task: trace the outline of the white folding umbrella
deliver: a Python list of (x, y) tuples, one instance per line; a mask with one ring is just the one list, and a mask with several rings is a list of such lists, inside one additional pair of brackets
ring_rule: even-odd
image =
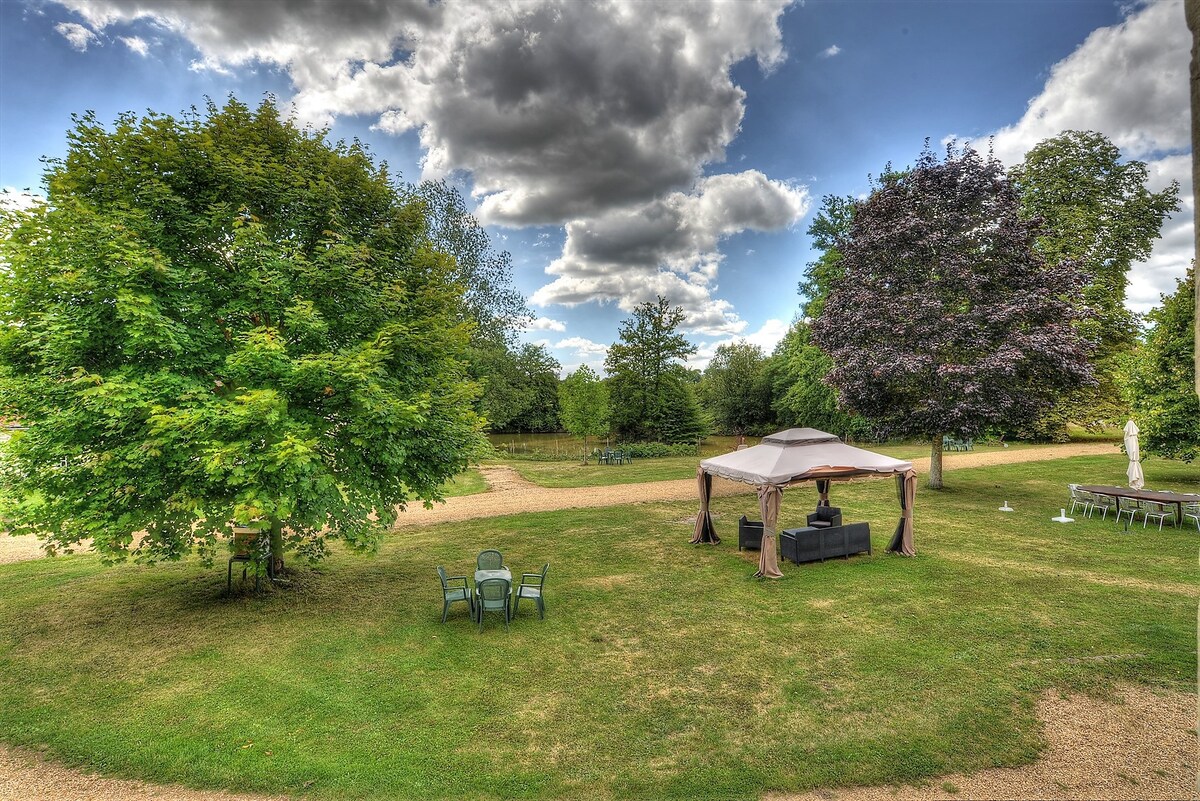
[(1124, 427), (1124, 441), (1129, 461), (1127, 472), (1129, 486), (1134, 489), (1141, 489), (1144, 485), (1144, 477), (1140, 462), (1140, 449), (1138, 437), (1139, 429), (1131, 418)]

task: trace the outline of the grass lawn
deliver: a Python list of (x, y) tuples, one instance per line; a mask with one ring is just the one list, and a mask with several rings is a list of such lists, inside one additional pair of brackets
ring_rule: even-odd
[[(1028, 762), (1038, 754), (1034, 702), (1045, 688), (1106, 694), (1120, 681), (1190, 691), (1196, 676), (1197, 531), (1119, 531), (1112, 521), (1049, 522), (1067, 497), (1066, 482), (1122, 483), (1126, 462), (1116, 455), (948, 472), (945, 492), (917, 491), (915, 559), (882, 554), (898, 514), (891, 480), (835, 485), (833, 499), (850, 519), (871, 521), (876, 555), (783, 569), (780, 581), (754, 580), (755, 556), (736, 552), (736, 516), (758, 512), (750, 495), (716, 498), (720, 546), (688, 545), (694, 503), (663, 503), (474, 520), (395, 535), (375, 558), (336, 554), (316, 570), (300, 569), (291, 590), (224, 598), (224, 570), (197, 564), (104, 567), (90, 555), (0, 566), (0, 741), (44, 749), (54, 758), (110, 773), (158, 781), (329, 798), (755, 798), (765, 791), (920, 781), (946, 773)], [(533, 570), (549, 560), (546, 620), (525, 606), (509, 632), (491, 616), (480, 635), (459, 604), (443, 627), (435, 564), (465, 574), (484, 547), (498, 547), (514, 570)], [(1145, 464), (1148, 485), (1200, 492), (1200, 469), (1152, 459)], [(781, 518), (787, 527), (800, 521), (816, 497), (810, 487), (786, 491)], [(1017, 512), (995, 512), (1006, 498)]]
[[(694, 456), (634, 459), (631, 464), (614, 465), (594, 464), (583, 465), (576, 461), (530, 461), (517, 458), (493, 463), (510, 466), (528, 481), (548, 488), (567, 488), (621, 484), (666, 480), (695, 478), (698, 459)], [(913, 460), (930, 456), (930, 445), (926, 443), (885, 443), (881, 444), (860, 444), (861, 447), (903, 460)], [(1006, 448), (1001, 445), (976, 445), (971, 452), (944, 452), (944, 464), (952, 468), (955, 458), (967, 455), (972, 452), (979, 453), (1003, 450), (1019, 450), (1046, 446), (1032, 443), (1013, 443)], [(731, 443), (729, 448), (705, 454), (703, 458), (734, 450)], [(736, 438), (725, 438), (732, 443)]]
[(488, 487), (481, 473), (475, 469), (469, 469), (449, 480), (443, 487), (446, 497), (455, 497), (473, 495), (487, 491)]

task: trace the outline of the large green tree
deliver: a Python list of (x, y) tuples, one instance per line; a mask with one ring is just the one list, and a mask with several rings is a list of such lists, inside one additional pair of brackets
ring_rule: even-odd
[(759, 430), (771, 422), (770, 387), (765, 374), (766, 357), (758, 346), (742, 341), (719, 345), (704, 374), (701, 383), (701, 395), (717, 430), (724, 433), (741, 434)]
[(559, 386), (560, 412), (563, 426), (572, 435), (583, 439), (586, 451), (590, 437), (602, 437), (609, 432), (609, 399), (607, 386), (588, 365), (582, 365), (564, 379)]
[(1139, 428), (1141, 447), (1144, 452), (1189, 462), (1200, 456), (1200, 399), (1195, 392), (1194, 329), (1195, 321), (1196, 272), (1193, 266), (1171, 296), (1163, 297), (1162, 304), (1147, 315), (1152, 326), (1142, 347), (1130, 361), (1130, 379), (1124, 389)]
[(552, 357), (543, 345), (524, 344), (513, 352), (521, 393), (521, 404), (509, 421), (506, 430), (547, 433), (561, 430), (558, 387), (560, 382), (558, 377), (561, 370), (561, 364)]
[(684, 319), (684, 311), (678, 307), (671, 307), (665, 298), (659, 297), (656, 302), (645, 302), (634, 309), (632, 317), (620, 323), (618, 342), (611, 346), (604, 366), (609, 375), (611, 421), (618, 436), (624, 440), (688, 441), (703, 433), (705, 427), (695, 395), (694, 382), (682, 361), (697, 350), (677, 331)]
[(836, 391), (825, 381), (833, 366), (831, 359), (811, 341), (810, 325), (802, 320), (795, 322), (775, 349), (765, 368), (765, 375), (771, 390), (773, 417), (780, 427), (809, 427), (833, 433), (845, 439), (867, 439), (871, 433), (869, 424), (860, 416), (851, 415), (840, 408)]
[(1047, 264), (1035, 247), (1037, 228), (1021, 216), (1017, 192), (995, 159), (985, 159), (969, 148), (959, 152), (950, 147), (944, 160), (926, 150), (912, 170), (889, 177), (855, 208), (848, 235), (837, 243), (842, 271), (812, 327), (813, 340), (835, 363), (829, 378), (847, 409), (865, 416), (884, 436), (921, 436), (931, 442), (930, 487), (941, 487), (942, 435), (975, 436), (987, 428), (1037, 419), (1064, 392), (1092, 380), (1087, 348), (1074, 325), (1081, 313), (1073, 299), (1083, 280), (1072, 261)]
[(1036, 245), (1050, 265), (1073, 260), (1090, 277), (1075, 300), (1088, 312), (1078, 325), (1082, 334), (1094, 343), (1093, 360), (1098, 383), (1074, 391), (1036, 426), (1035, 433), (1063, 440), (1067, 421), (1092, 427), (1119, 422), (1128, 415), (1128, 407), (1122, 402), (1117, 377), (1120, 364), (1135, 342), (1139, 330), (1135, 315), (1125, 307), (1127, 276), (1132, 264), (1148, 258), (1166, 217), (1179, 208), (1177, 182), (1158, 192), (1149, 191), (1147, 165), (1138, 161), (1122, 162), (1119, 149), (1100, 133), (1088, 131), (1068, 131), (1035, 145), (1009, 173), (1020, 194), (1022, 216), (1040, 221), (1041, 231)]
[(369, 550), (406, 502), (439, 498), (443, 481), (463, 469), (482, 439), (463, 360), (472, 325), (457, 263), (438, 248), (420, 202), (397, 186), (358, 143), (334, 143), (283, 118), (270, 100), (253, 109), (234, 100), (180, 116), (124, 114), (108, 129), (89, 114), (76, 119), (65, 158), (48, 162), (45, 206), (7, 216), (0, 248), (0, 392), (4, 412), (29, 426), (6, 447), (1, 467), (8, 491), (24, 501), (11, 508), (13, 531), (43, 536), (51, 549), (69, 549), (87, 539), (107, 558), (175, 559), (194, 548), (210, 560), (233, 523), (263, 527), (262, 554), (277, 571), (287, 548), (316, 559), (332, 537)]

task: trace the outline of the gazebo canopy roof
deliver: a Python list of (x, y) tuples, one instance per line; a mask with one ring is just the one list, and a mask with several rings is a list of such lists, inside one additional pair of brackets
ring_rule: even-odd
[(764, 438), (759, 445), (704, 460), (699, 465), (704, 472), (731, 480), (757, 485), (784, 485), (823, 478), (845, 478), (857, 475), (905, 473), (913, 469), (911, 463), (847, 445), (834, 435), (811, 428), (792, 428)]

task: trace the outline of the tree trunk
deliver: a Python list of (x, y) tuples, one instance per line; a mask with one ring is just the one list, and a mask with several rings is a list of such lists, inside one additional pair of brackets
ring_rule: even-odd
[(943, 489), (942, 472), (943, 441), (941, 434), (935, 434), (932, 440), (931, 447), (930, 469), (928, 487), (932, 489)]
[(268, 565), (268, 576), (272, 578), (281, 575), (284, 569), (282, 523), (278, 518), (272, 517), (270, 524), (270, 555)]
[[(1185, 20), (1192, 34), (1192, 44), (1190, 66), (1190, 89), (1193, 192), (1200, 191), (1200, 149), (1200, 0), (1185, 0)], [(1195, 300), (1196, 310), (1194, 340), (1195, 344), (1194, 363), (1196, 367), (1195, 378), (1195, 390), (1200, 397), (1200, 291), (1197, 291)], [(1194, 203), (1194, 232), (1200, 235), (1200, 204)], [(1195, 237), (1195, 261), (1200, 264), (1200, 237)]]

